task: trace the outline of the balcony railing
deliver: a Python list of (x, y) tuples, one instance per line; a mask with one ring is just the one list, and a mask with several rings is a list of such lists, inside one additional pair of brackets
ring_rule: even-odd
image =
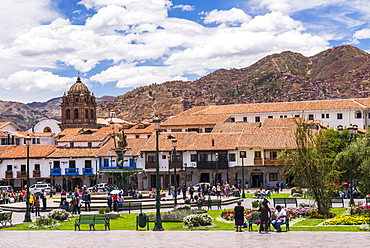
[(65, 168), (65, 175), (79, 175), (79, 168)]
[(218, 169), (227, 169), (228, 167), (228, 161), (218, 161), (218, 165), (217, 164), (217, 161), (197, 161), (197, 168), (200, 169), (216, 169), (216, 167), (217, 165), (218, 167)]
[[(176, 161), (176, 167), (177, 169), (181, 168), (183, 163), (181, 162), (183, 161)], [(171, 161), (170, 164), (170, 169), (174, 169), (174, 161)]]
[(26, 178), (27, 176), (27, 172), (25, 171), (17, 171), (17, 178)]
[(53, 176), (60, 176), (61, 174), (61, 168), (51, 168), (51, 173), (49, 173)]
[(91, 168), (83, 168), (83, 175), (93, 175), (93, 169)]
[(13, 178), (13, 171), (5, 171), (5, 178)]
[(41, 177), (41, 174), (40, 170), (33, 170), (33, 177)]
[(262, 166), (262, 158), (254, 158), (254, 165), (257, 166)]
[(156, 162), (146, 162), (146, 169), (153, 168), (155, 169), (156, 167)]
[(280, 166), (284, 165), (284, 161), (282, 160), (265, 160), (264, 163), (265, 166)]

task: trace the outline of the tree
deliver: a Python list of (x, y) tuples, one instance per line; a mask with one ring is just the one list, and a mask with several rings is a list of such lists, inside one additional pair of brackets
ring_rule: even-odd
[[(310, 191), (317, 204), (319, 214), (328, 215), (331, 204), (331, 200), (334, 184), (334, 180), (338, 178), (340, 173), (337, 169), (338, 168), (334, 163), (336, 154), (335, 150), (338, 149), (339, 142), (334, 142), (338, 145), (333, 144), (333, 134), (331, 130), (320, 130), (313, 129), (311, 125), (307, 123), (302, 119), (297, 119), (296, 122), (295, 138), (296, 146), (296, 150), (288, 150), (284, 152), (282, 156), (285, 160), (284, 172), (285, 176), (292, 176), (294, 183), (301, 187), (307, 187)], [(328, 146), (328, 144), (332, 144), (332, 146)]]

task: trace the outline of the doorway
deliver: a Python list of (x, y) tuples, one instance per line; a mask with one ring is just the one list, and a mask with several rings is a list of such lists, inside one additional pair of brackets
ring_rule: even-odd
[(200, 182), (205, 182), (210, 183), (209, 178), (210, 178), (209, 173), (201, 173), (200, 178)]
[(258, 187), (258, 188), (263, 186), (264, 185), (263, 178), (263, 173), (252, 173), (251, 178), (252, 176), (252, 187)]

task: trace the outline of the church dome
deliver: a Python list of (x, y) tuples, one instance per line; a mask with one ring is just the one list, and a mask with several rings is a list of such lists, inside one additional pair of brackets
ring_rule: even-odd
[(85, 93), (89, 95), (90, 95), (90, 91), (88, 89), (86, 85), (81, 82), (81, 78), (79, 77), (78, 76), (76, 83), (72, 85), (68, 92), (68, 94), (72, 94), (76, 93), (81, 94)]

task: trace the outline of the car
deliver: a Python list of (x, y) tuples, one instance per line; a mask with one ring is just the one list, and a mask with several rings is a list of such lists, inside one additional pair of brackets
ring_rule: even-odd
[(6, 185), (8, 186), (0, 186), (0, 191), (13, 192), (13, 187), (10, 185)]
[(86, 188), (90, 191), (104, 190), (108, 185), (108, 183), (98, 183), (98, 184), (88, 188)]
[(212, 185), (210, 183), (206, 182), (200, 182), (202, 183), (198, 183), (193, 186), (194, 190), (197, 191), (198, 191), (199, 188), (204, 184), (206, 187)]
[(51, 184), (43, 183), (39, 183), (41, 182), (34, 184), (30, 186), (29, 191), (33, 194), (42, 192), (42, 190), (48, 194), (50, 194), (50, 190), (53, 194), (53, 190), (55, 193), (55, 187), (50, 185)]

